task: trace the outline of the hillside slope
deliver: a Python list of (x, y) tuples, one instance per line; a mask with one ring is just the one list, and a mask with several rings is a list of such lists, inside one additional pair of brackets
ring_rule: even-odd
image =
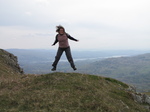
[(112, 58), (110, 58), (105, 60), (94, 62), (84, 68), (82, 68), (82, 71), (87, 71), (84, 73), (94, 74), (99, 75), (97, 74), (102, 74), (104, 76), (110, 77), (125, 82), (129, 84), (135, 85), (138, 89), (140, 91), (150, 91), (150, 52), (149, 54), (145, 54), (137, 56), (131, 57)]
[(150, 107), (145, 104), (141, 103), (137, 103), (133, 97), (134, 92), (132, 91), (128, 91), (129, 86), (128, 85), (114, 79), (97, 76), (84, 74), (74, 73), (57, 73), (59, 72), (49, 74), (41, 75), (20, 75), (20, 72), (16, 71), (15, 67), (5, 62), (8, 62), (8, 58), (4, 56), (0, 60), (2, 66), (0, 70), (1, 75), (0, 76), (0, 111), (3, 112), (32, 112), (42, 111), (47, 112), (85, 112), (142, 112), (146, 112), (150, 111), (143, 106)]

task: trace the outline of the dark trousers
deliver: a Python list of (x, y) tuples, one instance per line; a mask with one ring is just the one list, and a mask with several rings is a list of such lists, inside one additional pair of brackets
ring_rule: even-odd
[(55, 55), (55, 60), (52, 65), (52, 66), (56, 68), (57, 65), (59, 61), (61, 56), (62, 56), (63, 52), (65, 51), (66, 56), (72, 68), (75, 68), (74, 62), (72, 57), (70, 47), (64, 48), (60, 48), (59, 46), (57, 53), (56, 57)]

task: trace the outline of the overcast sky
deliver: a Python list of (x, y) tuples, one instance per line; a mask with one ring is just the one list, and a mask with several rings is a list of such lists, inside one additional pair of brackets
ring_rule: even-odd
[(54, 41), (56, 33), (54, 28), (59, 24), (64, 26), (69, 34), (75, 38), (80, 40), (79, 42), (69, 41), (71, 48), (79, 50), (88, 49), (92, 50), (127, 49), (150, 50), (150, 0), (0, 0), (0, 48), (4, 49), (13, 48), (24, 49), (36, 48), (47, 49), (57, 49), (58, 44), (53, 47), (51, 46)]

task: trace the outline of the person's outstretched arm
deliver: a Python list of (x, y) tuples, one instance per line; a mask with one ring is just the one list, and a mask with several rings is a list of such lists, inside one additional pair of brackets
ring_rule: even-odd
[(57, 35), (56, 35), (54, 43), (51, 45), (53, 46), (58, 42)]
[(80, 41), (74, 38), (68, 34), (66, 34), (67, 36), (70, 40), (78, 41)]

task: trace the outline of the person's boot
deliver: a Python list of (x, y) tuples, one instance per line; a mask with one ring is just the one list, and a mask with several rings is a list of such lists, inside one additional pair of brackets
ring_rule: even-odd
[(53, 68), (50, 70), (55, 71), (56, 69), (56, 67), (54, 65)]
[(76, 70), (78, 69), (75, 67), (73, 67), (74, 72)]

